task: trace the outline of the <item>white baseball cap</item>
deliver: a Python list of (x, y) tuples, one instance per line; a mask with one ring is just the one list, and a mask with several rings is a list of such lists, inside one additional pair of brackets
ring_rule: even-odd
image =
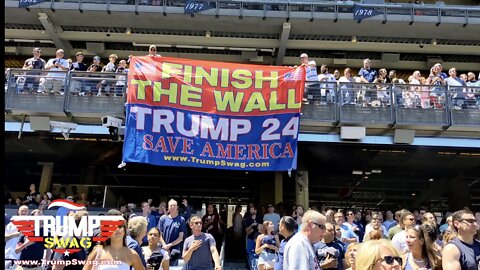
[(309, 66), (314, 65), (312, 66), (317, 66), (316, 62), (313, 60), (309, 61), (308, 64)]
[(306, 53), (302, 53), (300, 56), (300, 58), (304, 58), (304, 57), (308, 58), (308, 55)]

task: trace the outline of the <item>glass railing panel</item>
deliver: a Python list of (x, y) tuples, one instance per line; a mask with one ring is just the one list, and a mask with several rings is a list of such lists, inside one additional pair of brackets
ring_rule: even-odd
[(8, 80), (9, 84), (7, 88), (7, 99), (6, 110), (16, 114), (18, 113), (33, 114), (41, 112), (63, 112), (66, 81), (66, 76), (67, 72), (63, 71), (24, 70), (22, 69), (11, 69)]
[(391, 7), (387, 6), (386, 11), (387, 15), (411, 15), (412, 11), (412, 7), (408, 5), (401, 5), (403, 6), (399, 6)]
[(80, 72), (71, 72), (69, 78), (69, 94), (67, 98), (66, 111), (75, 117), (85, 117), (96, 116), (101, 117), (107, 115), (114, 117), (124, 117), (124, 109), (126, 94), (126, 73)]
[(448, 122), (446, 100), (446, 90), (445, 86), (431, 85), (394, 84), (394, 97), (396, 104), (396, 124), (417, 125), (430, 125), (447, 126)]
[(302, 120), (325, 122), (333, 123), (337, 122), (337, 93), (337, 82), (307, 82), (305, 87), (305, 91), (304, 96), (302, 107)]
[(391, 85), (379, 83), (374, 84), (350, 83), (339, 83), (339, 109), (340, 121), (341, 123), (370, 124), (391, 125), (393, 123), (391, 97)]
[(449, 104), (451, 109), (451, 114), (452, 126), (480, 126), (480, 86), (449, 86), (448, 91)]
[(425, 5), (413, 5), (414, 11), (414, 15), (419, 16), (438, 16), (438, 8), (428, 7), (423, 6)]

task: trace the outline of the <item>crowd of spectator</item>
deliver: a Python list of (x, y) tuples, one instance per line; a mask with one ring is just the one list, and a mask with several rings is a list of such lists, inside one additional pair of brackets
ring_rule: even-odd
[(301, 53), (300, 58), (300, 65), (306, 68), (306, 81), (303, 103), (320, 105), (335, 102), (337, 93), (341, 94), (342, 104), (352, 104), (364, 107), (368, 106), (377, 107), (391, 105), (391, 94), (397, 105), (406, 108), (444, 108), (447, 88), (455, 109), (470, 108), (476, 109), (480, 108), (480, 82), (472, 71), (458, 75), (455, 67), (449, 68), (448, 75), (443, 72), (443, 67), (441, 63), (437, 63), (432, 66), (428, 75), (424, 77), (418, 69), (405, 79), (397, 78), (397, 71), (384, 68), (377, 70), (372, 68), (370, 59), (363, 59), (363, 66), (355, 77), (352, 73), (352, 69), (348, 67), (344, 69), (342, 77), (337, 69), (333, 73), (329, 73), (329, 67), (325, 64), (318, 69), (316, 61), (309, 59), (307, 53)]
[[(430, 212), (422, 207), (411, 212), (407, 209), (382, 211), (351, 209), (318, 208), (314, 206), (306, 211), (302, 205), (295, 205), (290, 212), (283, 204), (262, 206), (258, 208), (251, 202), (242, 216), (242, 206), (237, 205), (231, 217), (232, 227), (228, 230), (231, 234), (227, 250), (238, 257), (246, 258), (246, 268), (251, 270), (290, 269), (437, 269), (477, 269), (480, 259), (480, 235), (477, 224), (480, 220), (480, 212), (473, 213), (467, 209), (443, 214)], [(207, 204), (204, 217), (193, 215), (193, 209), (184, 198), (181, 203), (185, 210), (180, 212), (176, 199), (161, 203), (156, 208), (150, 199), (140, 204), (141, 213), (135, 213), (131, 206), (122, 206), (118, 209), (111, 209), (105, 214), (123, 216), (126, 222), (108, 241), (93, 246), (71, 257), (52, 252), (40, 244), (31, 242), (19, 232), (6, 215), (5, 222), (5, 270), (15, 267), (15, 260), (37, 260), (39, 269), (49, 269), (39, 265), (42, 259), (67, 260), (74, 259), (95, 261), (110, 260), (120, 260), (123, 264), (118, 268), (151, 269), (167, 269), (171, 266), (177, 266), (181, 258), (192, 269), (221, 269), (219, 256), (226, 231), (226, 217), (218, 212), (214, 204)], [(50, 192), (41, 195), (37, 190), (35, 184), (31, 184), (28, 191), (19, 203), (17, 215), (43, 215), (45, 207), (41, 203), (49, 204), (53, 198)], [(73, 195), (67, 195), (63, 188), (57, 196), (89, 206), (86, 196), (72, 188)], [(56, 216), (71, 215), (77, 220), (88, 214), (86, 206), (83, 210), (75, 211), (59, 208)], [(71, 269), (81, 269), (72, 265), (64, 268)], [(55, 266), (51, 269), (64, 269)]]

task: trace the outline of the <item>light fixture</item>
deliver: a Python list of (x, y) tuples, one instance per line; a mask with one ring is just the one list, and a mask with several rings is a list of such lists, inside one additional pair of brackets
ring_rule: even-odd
[(363, 171), (355, 170), (353, 170), (352, 173), (354, 175), (362, 175), (363, 173)]
[(366, 171), (365, 174), (366, 175), (371, 175), (371, 172)]
[(436, 46), (437, 45), (437, 41), (434, 37), (431, 41), (431, 45)]
[(411, 196), (416, 196), (416, 194), (415, 193), (411, 193)]
[(370, 177), (368, 176), (364, 176), (364, 179), (368, 179)]
[(352, 35), (351, 40), (352, 43), (356, 43), (357, 41), (357, 36), (356, 35)]
[(131, 33), (131, 28), (129, 27), (127, 27), (125, 33), (125, 34), (130, 35)]
[(371, 172), (371, 173), (378, 174), (382, 173), (382, 170), (378, 169), (373, 169)]
[(212, 34), (210, 31), (206, 31), (205, 33), (205, 37), (208, 38), (210, 38)]
[(435, 179), (431, 178), (427, 181), (432, 182), (434, 182), (434, 180)]

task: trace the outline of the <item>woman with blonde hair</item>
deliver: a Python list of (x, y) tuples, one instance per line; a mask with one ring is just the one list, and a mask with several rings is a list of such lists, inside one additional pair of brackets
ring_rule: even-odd
[(345, 263), (349, 268), (345, 269), (348, 270), (355, 270), (357, 269), (355, 265), (356, 257), (357, 253), (359, 249), (360, 244), (358, 243), (351, 243), (348, 247), (346, 252), (345, 255)]
[(275, 262), (275, 253), (278, 252), (280, 243), (278, 236), (273, 234), (274, 228), (274, 224), (270, 221), (265, 221), (262, 228), (261, 233), (256, 240), (256, 246), (255, 250), (256, 254), (259, 254), (258, 265), (258, 269), (261, 270), (273, 269)]
[(399, 253), (394, 247), (389, 240), (383, 239), (378, 240), (373, 240), (367, 241), (361, 244), (359, 252), (357, 254), (355, 264), (355, 269), (364, 270), (401, 270), (402, 264), (402, 259), (399, 254)]

